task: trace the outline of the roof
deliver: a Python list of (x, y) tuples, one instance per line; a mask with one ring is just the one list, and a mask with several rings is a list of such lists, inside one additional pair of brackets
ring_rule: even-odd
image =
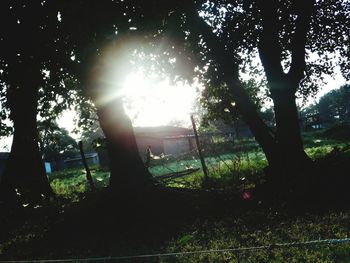
[(136, 137), (147, 137), (160, 138), (178, 136), (184, 136), (192, 134), (192, 130), (187, 128), (170, 126), (157, 126), (153, 127), (134, 127), (134, 132)]
[[(64, 162), (71, 162), (78, 161), (82, 160), (81, 156), (75, 156), (77, 157), (69, 158), (65, 159)], [(84, 155), (86, 160), (87, 159), (93, 158), (99, 155), (96, 153), (85, 153)]]

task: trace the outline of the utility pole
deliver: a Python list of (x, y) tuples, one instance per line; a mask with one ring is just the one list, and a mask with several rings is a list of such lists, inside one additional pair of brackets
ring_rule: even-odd
[(195, 137), (196, 144), (198, 153), (200, 159), (203, 172), (206, 180), (208, 179), (208, 171), (206, 166), (204, 157), (203, 157), (201, 148), (196, 127), (196, 126), (193, 115), (191, 115), (191, 120), (194, 133)]

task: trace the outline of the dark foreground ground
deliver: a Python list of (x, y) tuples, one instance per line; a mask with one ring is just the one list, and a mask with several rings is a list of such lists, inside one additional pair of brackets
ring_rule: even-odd
[[(60, 205), (45, 207), (24, 209), (2, 221), (1, 244), (1, 260), (58, 259), (69, 259), (142, 255), (232, 248), (266, 246), (278, 243), (293, 242), (302, 242), (311, 240), (348, 238), (350, 231), (350, 212), (344, 203), (342, 208), (317, 210), (311, 208), (308, 212), (283, 204), (268, 206), (261, 202), (243, 201), (238, 196), (234, 197), (211, 193), (168, 189), (157, 190), (140, 195), (117, 197), (104, 192), (89, 195), (79, 202), (65, 206)], [(109, 262), (286, 262), (350, 262), (350, 244), (339, 243), (286, 247), (285, 248), (273, 247), (266, 249), (235, 252), (206, 253), (171, 256), (162, 256), (126, 259), (114, 259)], [(88, 262), (105, 262), (96, 259)]]
[[(242, 197), (242, 193), (197, 189), (180, 189), (158, 186), (145, 191), (132, 194), (114, 194), (105, 188), (95, 193), (84, 193), (75, 201), (59, 198), (44, 206), (32, 207), (28, 206), (13, 210), (2, 211), (0, 226), (0, 260), (61, 259), (78, 259), (95, 258), (88, 260), (74, 260), (78, 262), (260, 262), (350, 262), (350, 244), (346, 238), (350, 237), (349, 183), (350, 169), (350, 158), (346, 149), (342, 153), (335, 151), (317, 160), (311, 180), (305, 181), (298, 191), (279, 199), (275, 194), (282, 190), (272, 186), (262, 187), (250, 192), (251, 198)], [(169, 255), (132, 258), (107, 258), (112, 257), (160, 254)], [(214, 251), (210, 253), (206, 250), (220, 250), (230, 248), (252, 248), (256, 249), (237, 251)], [(299, 244), (283, 247), (272, 244), (299, 242)], [(324, 240), (332, 239), (328, 242), (300, 244), (312, 240)], [(204, 253), (184, 254), (168, 254), (204, 250)]]

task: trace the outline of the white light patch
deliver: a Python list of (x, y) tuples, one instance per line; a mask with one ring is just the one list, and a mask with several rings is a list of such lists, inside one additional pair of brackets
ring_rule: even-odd
[(179, 84), (171, 85), (167, 79), (157, 82), (156, 82), (140, 74), (134, 73), (130, 73), (127, 77), (122, 89), (121, 93), (124, 99), (124, 107), (127, 113), (132, 120), (134, 126), (155, 126), (166, 125), (175, 120), (184, 122), (186, 124), (190, 122), (190, 115), (192, 111), (194, 102), (197, 95), (195, 86)]
[(60, 12), (58, 12), (57, 15), (57, 19), (60, 23), (62, 21), (62, 17)]

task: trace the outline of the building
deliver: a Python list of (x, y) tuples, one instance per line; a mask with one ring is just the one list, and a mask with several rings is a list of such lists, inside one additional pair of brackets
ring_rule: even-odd
[[(73, 158), (68, 158), (64, 160), (64, 168), (78, 168), (83, 167), (83, 162), (81, 156)], [(86, 161), (89, 166), (94, 165), (98, 165), (100, 164), (99, 159), (99, 157), (97, 153), (86, 153), (85, 156)]]
[[(188, 128), (169, 126), (157, 126), (155, 127), (134, 127), (134, 133), (140, 156), (146, 163), (148, 148), (150, 148), (152, 154), (159, 157), (161, 154), (168, 155), (178, 155), (190, 152), (196, 149), (196, 143), (193, 130)], [(231, 128), (225, 132), (221, 131), (213, 133), (199, 134), (199, 143), (204, 147), (213, 143), (213, 137), (219, 137), (224, 139), (222, 140), (233, 142), (234, 130)], [(100, 166), (103, 168), (109, 168), (109, 159), (107, 151), (105, 147), (102, 147), (97, 150), (98, 151)], [(249, 135), (249, 132), (243, 135)]]
[(158, 155), (163, 154), (179, 154), (187, 152), (193, 149), (194, 145), (194, 138), (192, 130), (187, 128), (168, 126), (160, 126), (156, 127), (135, 127), (134, 130), (136, 140), (139, 151), (141, 155), (146, 153), (146, 150), (150, 147), (153, 154)]

